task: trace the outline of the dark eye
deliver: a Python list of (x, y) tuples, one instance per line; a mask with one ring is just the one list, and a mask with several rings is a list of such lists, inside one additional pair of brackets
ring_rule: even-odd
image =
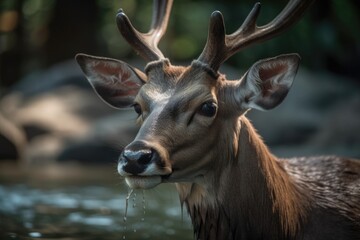
[(211, 101), (203, 103), (199, 110), (199, 114), (200, 114), (207, 117), (212, 117), (216, 114), (217, 108), (217, 104), (214, 102)]
[(136, 103), (132, 105), (134, 106), (133, 107), (135, 111), (138, 115), (141, 115), (142, 114), (142, 110), (140, 105)]

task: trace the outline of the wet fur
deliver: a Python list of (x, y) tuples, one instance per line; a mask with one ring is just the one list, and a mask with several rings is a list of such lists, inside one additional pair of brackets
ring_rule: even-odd
[(233, 137), (231, 141), (237, 141), (238, 149), (229, 143), (228, 155), (234, 159), (217, 159), (223, 166), (212, 173), (200, 183), (184, 184), (176, 184), (181, 202), (186, 205), (194, 226), (194, 231), (197, 239), (359, 239), (360, 229), (360, 163), (354, 160), (329, 157), (278, 159), (270, 153), (247, 119), (243, 115), (233, 128), (238, 135)]

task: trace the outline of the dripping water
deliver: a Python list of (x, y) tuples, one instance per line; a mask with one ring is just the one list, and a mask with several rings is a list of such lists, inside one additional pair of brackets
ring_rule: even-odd
[[(136, 201), (137, 195), (135, 191), (134, 193), (134, 189), (129, 189), (128, 196), (127, 194), (126, 200), (125, 211), (123, 221), (124, 221), (124, 225), (123, 230), (124, 230), (123, 239), (125, 240), (126, 238), (125, 234), (127, 230), (127, 217), (129, 205), (129, 202), (132, 201), (132, 208), (136, 208), (137, 204)], [(143, 189), (142, 194), (142, 202), (141, 200), (143, 215), (140, 221), (144, 222), (145, 221), (146, 205), (145, 195), (145, 191)], [(137, 230), (133, 224), (133, 232), (136, 233), (137, 231)]]
[(133, 194), (133, 200), (132, 198), (133, 202), (133, 208), (137, 207), (136, 206), (136, 193)]
[[(134, 191), (133, 198), (132, 199), (133, 203), (132, 207), (135, 208), (136, 206), (136, 196), (137, 196), (135, 192)], [(136, 229), (134, 225), (133, 226), (133, 231), (135, 234), (137, 230)]]
[(125, 211), (123, 220), (124, 222), (124, 230), (123, 239), (126, 239), (125, 232), (126, 234), (127, 228), (127, 220), (128, 206), (130, 197), (134, 190), (132, 189), (130, 189), (126, 198), (126, 200)]
[(131, 190), (129, 191), (127, 196), (126, 199), (125, 211), (124, 218), (124, 222), (128, 221), (127, 220), (127, 218), (128, 206), (130, 197), (134, 190), (133, 189), (129, 189)]
[(146, 208), (145, 203), (146, 203), (145, 200), (145, 192), (143, 189), (142, 194), (142, 202), (143, 216), (141, 219), (141, 221), (143, 221), (144, 223), (145, 219)]

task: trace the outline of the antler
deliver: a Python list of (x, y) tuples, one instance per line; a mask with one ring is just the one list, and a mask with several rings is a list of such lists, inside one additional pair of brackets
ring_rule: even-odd
[(152, 22), (150, 30), (146, 33), (141, 33), (136, 30), (132, 25), (130, 21), (121, 8), (116, 17), (116, 19), (119, 31), (126, 40), (134, 49), (143, 58), (148, 61), (152, 61), (164, 58), (163, 54), (158, 48), (158, 44), (161, 38), (166, 31), (173, 0), (155, 0), (153, 6), (153, 15)]
[(260, 3), (256, 3), (239, 29), (230, 35), (226, 35), (224, 22), (222, 14), (218, 11), (213, 12), (210, 19), (209, 29), (207, 42), (203, 51), (197, 60), (208, 64), (213, 70), (217, 71), (222, 63), (235, 53), (255, 43), (261, 42), (271, 38), (279, 34), (289, 28), (293, 24), (299, 20), (305, 10), (314, 0), (290, 0), (286, 6), (277, 17), (267, 24), (262, 26), (257, 26), (256, 21), (260, 11)]

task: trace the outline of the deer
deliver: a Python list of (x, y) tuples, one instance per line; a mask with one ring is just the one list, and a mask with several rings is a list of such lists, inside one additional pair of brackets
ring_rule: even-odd
[(196, 239), (360, 239), (360, 162), (356, 159), (332, 156), (300, 157), (285, 159), (275, 157), (245, 115), (251, 109), (266, 111), (274, 108), (282, 102), (290, 90), (300, 63), (300, 55), (292, 53), (256, 61), (240, 79), (230, 81), (218, 69), (230, 57), (246, 47), (273, 38), (288, 29), (300, 19), (307, 8), (312, 4), (312, 0), (290, 0), (282, 11), (266, 25), (258, 26), (256, 22), (260, 11), (260, 3), (256, 3), (237, 31), (226, 35), (223, 15), (218, 10), (211, 14), (206, 44), (200, 56), (188, 66), (172, 65), (159, 49), (157, 45), (166, 31), (173, 1), (157, 0), (154, 4), (152, 24), (147, 34), (135, 29), (122, 9), (117, 12), (116, 20), (119, 31), (124, 38), (147, 63), (143, 71), (119, 60), (82, 54), (76, 54), (76, 60), (95, 91), (107, 104), (119, 109), (132, 107), (138, 116), (136, 121), (140, 128), (133, 141), (124, 148), (118, 159), (117, 170), (131, 189), (150, 189), (162, 183), (175, 183), (181, 204), (186, 206), (192, 222)]

